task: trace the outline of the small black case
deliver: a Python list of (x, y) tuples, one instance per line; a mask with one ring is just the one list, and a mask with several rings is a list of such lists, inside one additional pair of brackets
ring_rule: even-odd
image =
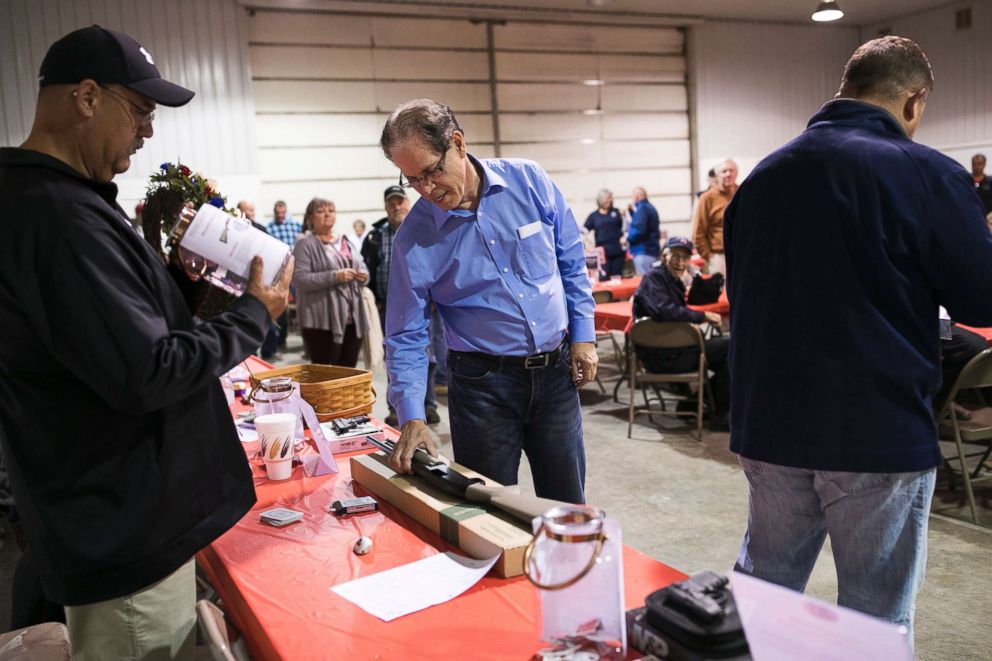
[(737, 659), (750, 659), (747, 643), (733, 596), (728, 585), (710, 593), (722, 605), (722, 616), (708, 620), (692, 613), (672, 597), (674, 587), (670, 586), (656, 591), (648, 596), (645, 601), (646, 610), (644, 622), (658, 634), (669, 641), (669, 654), (667, 658), (673, 661), (701, 661)]

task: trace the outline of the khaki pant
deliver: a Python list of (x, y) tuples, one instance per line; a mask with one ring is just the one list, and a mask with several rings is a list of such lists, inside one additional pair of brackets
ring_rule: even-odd
[(86, 605), (64, 607), (74, 661), (107, 660), (193, 660), (195, 656), (196, 593), (194, 560), (191, 559), (171, 575), (137, 592), (126, 596)]

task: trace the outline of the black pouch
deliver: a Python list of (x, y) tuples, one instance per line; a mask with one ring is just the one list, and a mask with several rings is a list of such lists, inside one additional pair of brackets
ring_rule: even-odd
[(669, 653), (666, 658), (675, 661), (745, 660), (751, 658), (735, 602), (726, 579), (711, 572), (703, 572), (687, 580), (652, 593), (645, 600), (644, 624), (666, 641)]
[(693, 278), (691, 286), (688, 293), (688, 305), (707, 305), (717, 302), (724, 286), (724, 276), (720, 273), (715, 273), (711, 276), (707, 278), (702, 275), (697, 273)]

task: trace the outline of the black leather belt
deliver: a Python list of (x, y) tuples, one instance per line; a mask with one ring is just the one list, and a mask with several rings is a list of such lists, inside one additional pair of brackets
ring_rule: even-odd
[(553, 351), (526, 356), (500, 356), (478, 352), (463, 352), (452, 350), (452, 354), (468, 357), (474, 360), (488, 364), (493, 369), (497, 371), (507, 368), (540, 369), (555, 365), (562, 352), (563, 341), (561, 345)]

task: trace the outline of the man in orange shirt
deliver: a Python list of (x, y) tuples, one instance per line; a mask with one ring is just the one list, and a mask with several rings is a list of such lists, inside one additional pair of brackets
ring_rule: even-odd
[(706, 261), (706, 273), (726, 273), (723, 242), (723, 228), (724, 212), (737, 188), (738, 167), (734, 161), (728, 159), (720, 164), (716, 169), (717, 184), (701, 195), (695, 211), (693, 222), (694, 233), (693, 240), (701, 257)]

